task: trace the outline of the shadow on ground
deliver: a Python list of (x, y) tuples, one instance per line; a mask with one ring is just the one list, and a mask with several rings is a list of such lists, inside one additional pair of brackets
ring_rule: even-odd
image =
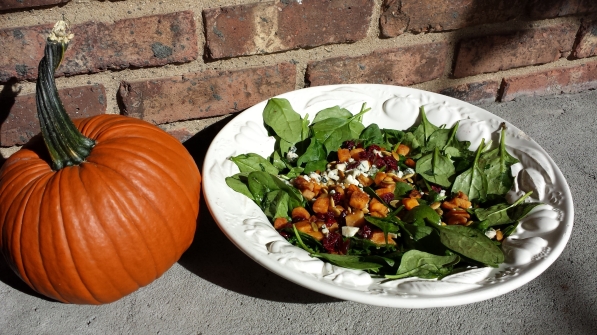
[[(310, 303), (333, 302), (338, 300), (304, 288), (274, 274), (255, 262), (239, 250), (221, 231), (210, 214), (202, 195), (198, 225), (194, 241), (179, 261), (183, 267), (200, 277), (219, 286), (245, 295), (268, 300), (293, 303)], [(228, 118), (214, 124), (200, 132), (184, 143), (200, 168), (203, 164), (203, 158), (211, 142), (217, 134), (232, 118)]]

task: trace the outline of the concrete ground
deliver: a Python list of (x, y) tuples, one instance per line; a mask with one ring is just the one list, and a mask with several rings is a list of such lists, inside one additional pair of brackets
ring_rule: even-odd
[[(572, 192), (576, 215), (571, 239), (560, 258), (543, 274), (523, 287), (495, 299), (458, 307), (417, 310), (383, 308), (330, 298), (292, 283), (271, 273), (244, 255), (223, 235), (209, 214), (206, 206), (202, 203), (200, 223), (194, 243), (174, 267), (152, 284), (112, 304), (101, 306), (76, 306), (50, 301), (37, 295), (21, 282), (0, 258), (0, 334), (405, 334), (597, 334), (597, 255), (595, 245), (597, 232), (597, 140), (597, 91), (589, 91), (579, 94), (526, 99), (505, 103), (496, 103), (480, 106), (511, 122), (532, 137), (549, 153), (566, 177)], [(188, 149), (199, 157), (226, 119), (209, 127), (187, 142)]]

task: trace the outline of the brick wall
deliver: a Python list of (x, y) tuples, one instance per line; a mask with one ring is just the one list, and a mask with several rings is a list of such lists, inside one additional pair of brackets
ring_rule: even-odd
[(578, 92), (597, 88), (597, 0), (238, 0), (172, 1), (138, 0), (114, 1), (84, 0), (2, 0), (0, 6), (0, 105), (0, 152), (6, 157), (38, 131), (34, 97), (35, 81), (46, 35), (53, 23), (63, 15), (70, 20), (75, 37), (57, 74), (57, 83), (68, 111), (75, 117), (107, 113), (130, 115), (158, 125), (183, 141), (209, 124), (277, 94), (310, 86), (344, 83), (378, 83), (409, 86), (437, 92), (475, 103), (512, 100), (519, 97)]

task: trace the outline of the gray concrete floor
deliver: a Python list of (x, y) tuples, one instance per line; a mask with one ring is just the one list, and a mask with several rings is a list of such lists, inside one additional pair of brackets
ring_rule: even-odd
[[(152, 284), (112, 304), (100, 306), (67, 305), (48, 300), (35, 294), (14, 275), (0, 257), (0, 334), (312, 334), (560, 334), (597, 334), (597, 258), (595, 244), (597, 233), (597, 108), (597, 91), (590, 91), (579, 94), (524, 99), (506, 103), (494, 103), (481, 106), (511, 122), (537, 141), (550, 155), (565, 175), (572, 191), (576, 215), (571, 239), (560, 258), (543, 274), (526, 285), (498, 298), (459, 307), (414, 310), (383, 308), (334, 299), (311, 291), (272, 274), (244, 255), (222, 234), (203, 203), (200, 222), (194, 243), (173, 268)], [(227, 119), (209, 127), (187, 142), (188, 147), (198, 158), (206, 150), (206, 146)]]

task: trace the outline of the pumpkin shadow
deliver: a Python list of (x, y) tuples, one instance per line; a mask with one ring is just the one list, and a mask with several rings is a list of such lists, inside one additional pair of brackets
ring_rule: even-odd
[(0, 253), (0, 281), (10, 287), (25, 294), (38, 298), (42, 299), (46, 301), (59, 303), (61, 302), (56, 301), (38, 293), (31, 288), (22, 280), (18, 277), (10, 267), (4, 257)]
[[(298, 303), (310, 303), (339, 302), (340, 300), (309, 290), (291, 282), (269, 271), (255, 262), (238, 249), (223, 233), (218, 227), (210, 213), (202, 195), (200, 203), (200, 211), (197, 229), (192, 245), (182, 256), (178, 263), (194, 274), (210, 282), (222, 287), (241, 294), (261, 299), (283, 302)], [(191, 154), (200, 168), (203, 164), (203, 158), (212, 140), (217, 134), (232, 118), (227, 118), (211, 125), (188, 140), (184, 144)]]

